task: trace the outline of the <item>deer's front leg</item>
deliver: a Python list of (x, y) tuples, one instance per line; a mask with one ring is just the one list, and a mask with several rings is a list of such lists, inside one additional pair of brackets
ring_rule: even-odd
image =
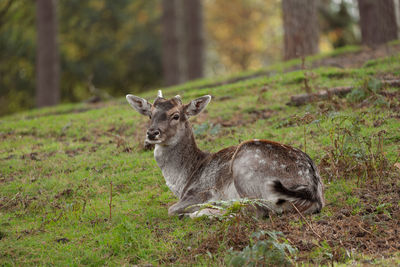
[(194, 212), (200, 208), (195, 206), (194, 207), (190, 207), (197, 204), (201, 204), (200, 202), (184, 201), (180, 201), (172, 205), (168, 210), (168, 215), (173, 216), (173, 215), (177, 215)]
[(202, 203), (198, 203), (192, 204), (192, 202), (182, 202), (180, 201), (169, 208), (168, 213), (170, 216), (175, 215), (188, 215), (191, 219), (204, 216), (212, 217), (213, 216), (222, 215), (223, 213), (222, 211), (218, 210), (217, 209), (207, 208), (200, 210), (200, 207), (196, 206), (193, 207), (189, 207), (197, 204), (201, 204)]
[(199, 208), (199, 207), (193, 205), (200, 204), (207, 202), (210, 198), (211, 196), (212, 195), (208, 192), (197, 193), (192, 190), (189, 190), (180, 201), (176, 203), (169, 208), (168, 213), (170, 216), (175, 215), (192, 213), (200, 209)]

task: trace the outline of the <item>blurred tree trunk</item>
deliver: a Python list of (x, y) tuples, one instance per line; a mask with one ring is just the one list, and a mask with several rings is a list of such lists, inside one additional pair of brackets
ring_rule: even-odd
[(57, 36), (57, 13), (56, 8), (57, 4), (57, 0), (36, 0), (37, 40), (36, 79), (36, 103), (38, 107), (49, 106), (58, 104), (60, 99), (60, 93), (59, 80), (60, 72)]
[(163, 8), (162, 22), (163, 26), (163, 69), (165, 85), (170, 86), (194, 79), (199, 78), (203, 76), (203, 52), (204, 48), (203, 41), (203, 25), (201, 0), (163, 0), (162, 4)]
[(395, 6), (393, 0), (358, 0), (359, 11), (360, 15), (360, 23), (362, 38), (362, 43), (366, 45), (372, 46), (385, 43), (389, 41), (397, 39), (397, 26)]
[(317, 13), (317, 0), (282, 0), (282, 7), (284, 30), (284, 60), (317, 53), (319, 51), (318, 47), (319, 37), (319, 31)]
[(163, 0), (162, 3), (162, 31), (162, 60), (163, 70), (164, 82), (166, 86), (174, 85), (179, 83), (179, 73), (180, 75), (179, 62), (178, 40), (177, 31), (177, 0)]
[(187, 80), (191, 80), (203, 77), (203, 52), (204, 48), (203, 39), (203, 28), (202, 5), (201, 0), (183, 0), (183, 16), (185, 45), (186, 76)]

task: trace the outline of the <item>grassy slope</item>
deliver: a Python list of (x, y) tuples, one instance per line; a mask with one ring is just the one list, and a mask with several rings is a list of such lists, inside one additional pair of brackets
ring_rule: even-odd
[[(206, 220), (193, 220), (167, 216), (167, 208), (177, 200), (168, 189), (150, 151), (141, 150), (147, 119), (135, 113), (122, 98), (102, 104), (63, 105), (55, 108), (42, 109), (2, 118), (0, 124), (0, 264), (21, 265), (43, 264), (70, 265), (111, 265), (151, 263), (155, 265), (172, 263), (179, 264), (196, 263), (200, 265), (223, 263), (228, 245), (222, 241), (215, 252), (196, 255), (191, 253), (208, 234), (219, 227), (219, 223)], [(345, 100), (335, 100), (336, 104), (327, 101), (323, 106), (314, 104), (298, 107), (290, 107), (285, 105), (291, 95), (302, 92), (304, 74), (302, 70), (283, 74), (282, 69), (296, 63), (292, 62), (274, 67), (276, 71), (272, 74), (210, 88), (192, 89), (222, 80), (202, 80), (163, 90), (165, 96), (182, 95), (184, 102), (201, 95), (210, 94), (214, 97), (205, 113), (192, 120), (196, 129), (199, 146), (203, 149), (211, 151), (251, 138), (267, 138), (304, 149), (304, 128), (307, 136), (307, 152), (318, 164), (326, 153), (324, 149), (332, 144), (328, 132), (334, 128), (330, 117), (339, 115), (355, 117), (361, 113), (364, 119), (359, 136), (369, 136), (385, 129), (384, 150), (392, 165), (397, 156), (400, 139), (400, 122), (394, 110), (377, 101), (365, 107), (360, 107)], [(400, 77), (400, 55), (385, 59), (372, 61), (358, 69), (342, 69), (327, 67), (315, 68), (310, 82), (314, 88), (359, 84), (368, 77), (389, 74)], [(340, 198), (342, 193), (341, 181), (333, 180), (326, 193), (328, 202), (338, 203), (337, 198), (346, 201), (349, 197)], [(113, 182), (112, 221), (109, 220), (109, 206), (110, 182)], [(303, 125), (299, 119), (309, 112), (314, 123)], [(332, 215), (331, 207), (326, 207), (318, 217), (310, 217), (310, 220)], [(231, 127), (211, 127), (216, 124), (230, 122)], [(142, 96), (153, 99), (155, 91)], [(372, 125), (379, 120), (384, 122), (376, 128)]]

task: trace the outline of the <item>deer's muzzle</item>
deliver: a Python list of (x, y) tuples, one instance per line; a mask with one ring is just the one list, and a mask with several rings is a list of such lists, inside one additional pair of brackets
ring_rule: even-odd
[(155, 129), (152, 128), (148, 129), (147, 134), (147, 139), (150, 141), (155, 141), (159, 140), (161, 133), (159, 129)]

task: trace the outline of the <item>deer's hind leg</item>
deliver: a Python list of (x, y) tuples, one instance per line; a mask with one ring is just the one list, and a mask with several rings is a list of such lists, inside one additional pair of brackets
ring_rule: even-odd
[(263, 203), (255, 204), (255, 211), (259, 217), (268, 217), (270, 212), (282, 213), (282, 209), (280, 206), (280, 200), (274, 189), (274, 181), (277, 179), (274, 174), (268, 171), (270, 168), (270, 163), (263, 153), (260, 149), (243, 149), (237, 153), (236, 157), (232, 160), (231, 169), (235, 187), (241, 198), (256, 199)]

